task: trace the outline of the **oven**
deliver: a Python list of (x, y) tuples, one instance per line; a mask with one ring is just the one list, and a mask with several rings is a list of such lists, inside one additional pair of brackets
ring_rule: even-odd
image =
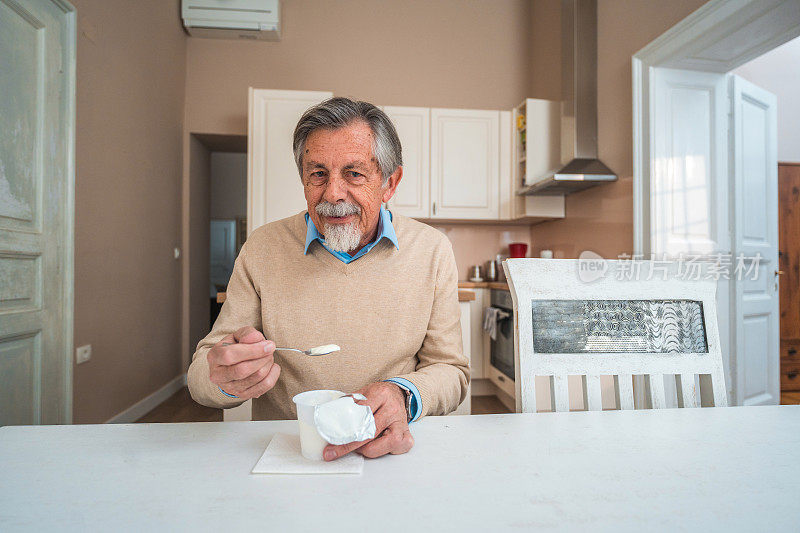
[(490, 305), (504, 311), (505, 315), (497, 320), (496, 338), (491, 340), (490, 353), (490, 364), (513, 381), (515, 377), (514, 323), (512, 298), (508, 290), (491, 289)]

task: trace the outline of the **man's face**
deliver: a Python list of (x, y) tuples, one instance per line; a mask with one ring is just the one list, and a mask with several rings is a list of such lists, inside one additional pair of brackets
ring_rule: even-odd
[(371, 242), (376, 237), (380, 206), (392, 197), (402, 176), (402, 169), (398, 168), (390, 178), (386, 186), (382, 186), (382, 178), (378, 163), (373, 154), (373, 134), (368, 124), (359, 121), (342, 128), (334, 130), (319, 129), (311, 133), (307, 138), (302, 160), (302, 178), (309, 214), (317, 229), (324, 235), (329, 246), (340, 251), (352, 252)]

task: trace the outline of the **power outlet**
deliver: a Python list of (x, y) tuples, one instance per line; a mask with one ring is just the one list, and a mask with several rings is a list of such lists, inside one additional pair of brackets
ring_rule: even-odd
[(91, 355), (92, 349), (91, 345), (84, 345), (76, 349), (76, 363), (79, 364), (89, 361), (91, 359)]

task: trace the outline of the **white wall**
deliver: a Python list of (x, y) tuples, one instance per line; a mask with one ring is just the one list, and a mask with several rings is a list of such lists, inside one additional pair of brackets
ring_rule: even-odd
[(242, 153), (213, 152), (211, 156), (210, 187), (210, 219), (233, 219), (246, 217), (247, 195), (247, 155)]
[(800, 93), (800, 38), (796, 38), (742, 66), (734, 70), (734, 74), (738, 75), (776, 95), (778, 103), (778, 162), (800, 162)]

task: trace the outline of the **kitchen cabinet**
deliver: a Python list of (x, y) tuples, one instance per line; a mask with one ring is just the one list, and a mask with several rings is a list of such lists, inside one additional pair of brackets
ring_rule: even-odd
[(510, 191), (501, 195), (502, 201), (506, 201), (508, 205), (505, 216), (514, 220), (522, 219), (534, 222), (565, 217), (565, 198), (564, 194), (540, 196), (516, 196), (516, 191), (547, 177), (562, 166), (561, 143), (561, 102), (528, 98), (513, 110), (513, 139), (509, 158), (512, 162)]
[(528, 98), (513, 110), (514, 115), (516, 158), (517, 187), (531, 185), (544, 178), (562, 166), (561, 145), (561, 102), (539, 99)]
[[(525, 173), (547, 173), (540, 168), (554, 165), (551, 152), (544, 160), (539, 161), (542, 152), (549, 151), (553, 142), (549, 135), (558, 135), (558, 128), (550, 122), (560, 103), (543, 100), (529, 99), (514, 111), (496, 111), (387, 106), (381, 107), (395, 124), (403, 149), (404, 172), (402, 181), (388, 207), (397, 213), (414, 218), (429, 219), (519, 221), (532, 223), (565, 217), (565, 196), (517, 196), (516, 191), (525, 184)], [(521, 145), (516, 116), (530, 114), (536, 134), (533, 142), (546, 144), (547, 149)], [(529, 158), (535, 161), (531, 166), (524, 165)]]
[(450, 219), (499, 219), (500, 145), (500, 111), (494, 111), (433, 108), (431, 112), (431, 218)]
[[(471, 360), (471, 347), (470, 324), (471, 309), (470, 302), (466, 301), (459, 302), (463, 353)], [(450, 413), (450, 415), (467, 415), (471, 414), (471, 383), (468, 387), (466, 396), (463, 402), (459, 405), (457, 409)]]
[(483, 330), (483, 313), (484, 309), (488, 304), (487, 298), (489, 293), (488, 289), (473, 289), (476, 296), (475, 300), (469, 302), (470, 306), (470, 319), (469, 323), (470, 341), (470, 353), (471, 375), (472, 379), (482, 379), (487, 377), (485, 370), (486, 362), (488, 360), (489, 338)]
[(310, 107), (332, 97), (332, 92), (315, 91), (269, 90), (249, 88), (248, 132), (248, 234), (261, 225), (293, 215), (307, 208), (302, 185), (294, 158), (292, 147), (293, 131), (302, 114)]
[[(332, 92), (254, 89), (250, 87), (248, 98), (248, 171), (247, 214), (247, 234), (264, 224), (290, 216), (307, 209), (303, 188), (295, 161), (292, 146), (293, 131), (302, 114), (309, 108), (333, 96)], [(252, 402), (248, 400), (236, 408), (224, 410), (223, 419), (227, 421), (251, 420)]]
[[(403, 148), (403, 180), (387, 206), (394, 212), (418, 219), (514, 221), (534, 222), (564, 217), (564, 196), (516, 196), (516, 191), (547, 167), (554, 166), (554, 136), (560, 131), (552, 119), (559, 103), (528, 98), (522, 105), (512, 111), (454, 109), (390, 106), (382, 107), (395, 125)], [(306, 205), (291, 146), (293, 130), (302, 113), (310, 107), (332, 96), (331, 92), (251, 89), (249, 95), (248, 134), (248, 233), (260, 225), (292, 215), (305, 209)], [(516, 130), (517, 120), (521, 115), (527, 118), (526, 132)], [(527, 144), (522, 143), (521, 136), (536, 132)]]
[(387, 206), (393, 211), (409, 217), (422, 218), (428, 218), (431, 212), (430, 197), (430, 109), (421, 107), (411, 107), (383, 106), (383, 110), (387, 114), (394, 124), (402, 145), (403, 175), (400, 185)]

